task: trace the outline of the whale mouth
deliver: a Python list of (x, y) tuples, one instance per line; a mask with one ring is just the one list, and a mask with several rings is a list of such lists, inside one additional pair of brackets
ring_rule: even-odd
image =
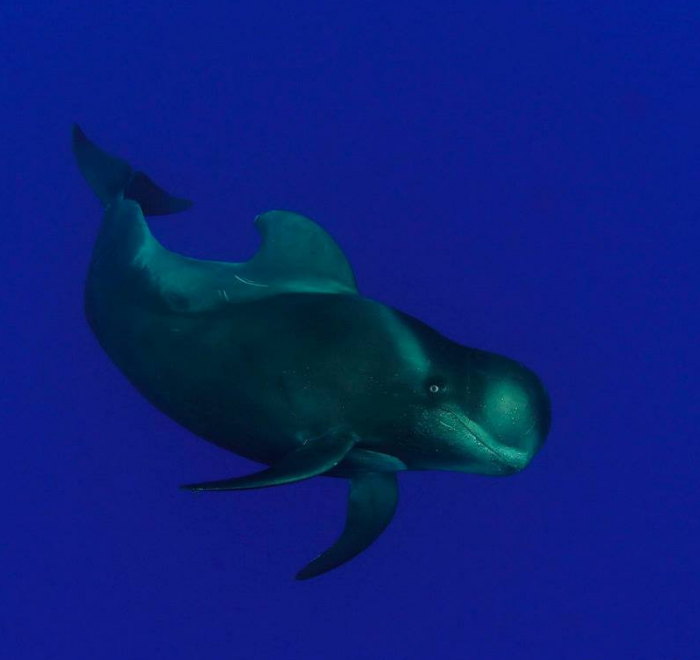
[(445, 407), (440, 407), (441, 411), (447, 414), (457, 423), (461, 430), (465, 431), (474, 442), (486, 455), (497, 470), (497, 474), (513, 474), (522, 470), (529, 462), (531, 457), (524, 452), (510, 447), (503, 447), (485, 430), (477, 423), (465, 416)]

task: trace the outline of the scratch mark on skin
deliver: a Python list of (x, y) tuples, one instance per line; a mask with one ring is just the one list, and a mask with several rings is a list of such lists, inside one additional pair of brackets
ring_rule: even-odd
[(439, 419), (438, 418), (438, 422), (443, 426), (453, 431), (456, 431), (457, 429), (455, 427), (451, 426), (443, 421)]
[(247, 284), (252, 286), (263, 287), (268, 287), (269, 285), (264, 284), (260, 284), (247, 279), (235, 274), (234, 277), (244, 284)]

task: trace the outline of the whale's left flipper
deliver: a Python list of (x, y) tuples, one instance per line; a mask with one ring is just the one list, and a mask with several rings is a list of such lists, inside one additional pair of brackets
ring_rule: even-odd
[(357, 475), (351, 479), (350, 492), (346, 524), (342, 534), (335, 544), (311, 562), (297, 574), (296, 579), (303, 580), (318, 576), (343, 564), (358, 555), (376, 540), (392, 520), (398, 501), (398, 488), (396, 474), (391, 472), (376, 472)]
[(329, 433), (320, 437), (311, 439), (286, 456), (278, 463), (257, 473), (237, 478), (182, 486), (185, 490), (204, 491), (224, 491), (260, 488), (286, 484), (310, 478), (322, 474), (335, 467), (353, 447), (359, 439), (352, 433)]

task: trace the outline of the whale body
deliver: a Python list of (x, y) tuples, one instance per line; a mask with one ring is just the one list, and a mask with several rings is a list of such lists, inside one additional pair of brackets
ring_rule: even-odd
[(85, 314), (103, 350), (149, 402), (193, 433), (225, 449), (267, 466), (256, 474), (182, 486), (190, 490), (234, 490), (281, 485), (322, 475), (349, 480), (350, 488), (345, 528), (336, 543), (297, 573), (298, 580), (318, 576), (350, 560), (376, 540), (393, 518), (398, 499), (397, 473), (406, 470), (448, 470), (489, 475), (510, 475), (525, 468), (545, 441), (550, 425), (550, 398), (536, 374), (513, 359), (459, 345), (417, 319), (359, 294), (351, 267), (337, 244), (320, 226), (304, 216), (286, 211), (270, 211), (254, 220), (263, 242), (250, 260), (236, 263), (193, 259), (167, 250), (151, 234), (145, 216), (183, 212), (191, 202), (172, 196), (125, 162), (101, 150), (75, 125), (72, 146), (80, 170), (105, 209), (85, 285)]

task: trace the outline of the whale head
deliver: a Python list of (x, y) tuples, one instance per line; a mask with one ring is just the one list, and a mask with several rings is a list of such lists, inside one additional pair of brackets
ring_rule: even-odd
[(429, 367), (416, 375), (413, 385), (414, 401), (413, 431), (417, 439), (412, 444), (414, 459), (407, 462), (418, 469), (437, 469), (493, 475), (509, 475), (523, 470), (543, 445), (549, 431), (551, 420), (550, 398), (542, 382), (533, 371), (516, 361), (496, 354), (459, 345), (422, 324), (414, 328), (427, 354)]

